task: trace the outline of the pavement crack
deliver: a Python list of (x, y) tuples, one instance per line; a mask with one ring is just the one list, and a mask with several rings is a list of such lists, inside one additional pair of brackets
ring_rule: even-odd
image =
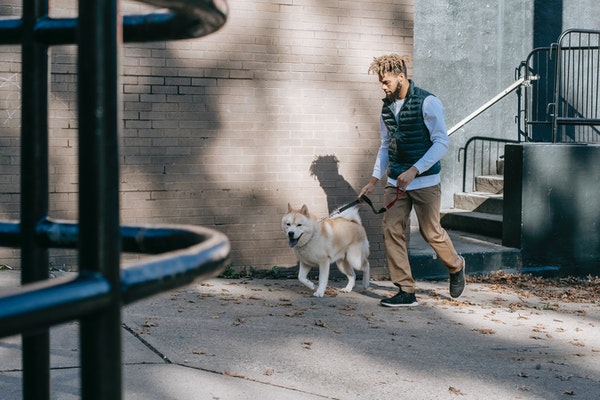
[(122, 323), (122, 327), (136, 338), (145, 346), (150, 350), (160, 357), (166, 364), (173, 364), (173, 362), (164, 354), (156, 348), (153, 346), (138, 333), (127, 325), (128, 324)]

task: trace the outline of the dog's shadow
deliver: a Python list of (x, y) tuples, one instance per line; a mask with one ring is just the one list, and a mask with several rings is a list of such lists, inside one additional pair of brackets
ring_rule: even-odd
[(316, 157), (311, 164), (310, 169), (310, 174), (317, 179), (326, 196), (328, 209), (330, 213), (338, 207), (348, 203), (356, 199), (358, 194), (352, 186), (345, 179), (339, 172), (339, 161), (335, 155), (325, 155)]

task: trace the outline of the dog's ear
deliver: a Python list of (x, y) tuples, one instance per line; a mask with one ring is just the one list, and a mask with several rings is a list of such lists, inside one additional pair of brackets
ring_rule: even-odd
[(288, 204), (288, 213), (292, 212), (292, 208), (289, 202)]
[(309, 212), (307, 207), (306, 205), (302, 205), (301, 210), (300, 210), (303, 215), (308, 216), (309, 216)]

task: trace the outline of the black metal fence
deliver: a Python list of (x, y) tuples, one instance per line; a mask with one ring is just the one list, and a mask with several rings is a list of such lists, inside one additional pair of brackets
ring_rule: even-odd
[[(28, 399), (50, 399), (49, 327), (67, 321), (78, 319), (80, 323), (81, 369), (81, 397), (85, 399), (118, 400), (122, 397), (121, 364), (121, 306), (142, 298), (192, 281), (212, 276), (222, 269), (229, 255), (229, 241), (224, 235), (211, 229), (189, 226), (153, 226), (121, 227), (119, 220), (119, 175), (118, 138), (119, 128), (118, 79), (119, 71), (118, 46), (124, 41), (167, 40), (200, 37), (218, 30), (226, 22), (227, 6), (223, 0), (145, 0), (146, 3), (170, 9), (166, 12), (120, 17), (117, 0), (79, 1), (79, 18), (56, 19), (49, 17), (48, 0), (24, 0), (22, 18), (0, 19), (0, 45), (22, 44), (21, 201), (21, 216), (18, 222), (0, 222), (0, 246), (21, 248), (21, 287), (0, 298), (0, 337), (22, 333), (23, 351), (23, 398)], [(48, 48), (58, 44), (76, 44), (78, 48), (79, 177), (78, 222), (55, 221), (48, 214)], [(49, 279), (48, 251), (52, 248), (72, 248), (78, 250), (78, 277), (71, 280)], [(125, 269), (120, 266), (121, 252), (151, 254)]]
[(557, 43), (549, 47), (534, 49), (518, 69), (519, 76), (530, 76), (537, 75), (539, 78), (526, 88), (520, 100), (519, 130), (521, 135), (532, 141), (560, 143), (600, 143), (600, 31), (572, 29), (561, 34)]

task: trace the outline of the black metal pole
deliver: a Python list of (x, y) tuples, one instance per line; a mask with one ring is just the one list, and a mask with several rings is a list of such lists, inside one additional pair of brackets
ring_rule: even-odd
[(81, 319), (82, 399), (115, 400), (121, 399), (122, 386), (121, 369), (120, 258), (118, 138), (119, 124), (118, 93), (118, 47), (121, 43), (121, 27), (117, 12), (117, 0), (79, 0), (78, 46), (79, 140), (80, 145), (79, 162), (79, 219), (80, 223), (79, 252), (80, 274), (102, 274), (111, 286), (110, 304), (98, 312)]
[[(48, 53), (46, 45), (35, 41), (34, 32), (36, 21), (48, 13), (48, 0), (28, 0), (23, 2), (22, 49), (22, 103), (21, 126), (21, 238), (22, 242), (21, 253), (21, 283), (25, 284), (48, 279), (48, 251), (36, 243), (35, 233), (37, 223), (47, 217), (48, 207), (48, 117), (47, 111), (48, 99)], [(23, 398), (27, 400), (50, 398), (49, 361), (49, 330), (45, 328), (22, 336), (23, 344)]]

